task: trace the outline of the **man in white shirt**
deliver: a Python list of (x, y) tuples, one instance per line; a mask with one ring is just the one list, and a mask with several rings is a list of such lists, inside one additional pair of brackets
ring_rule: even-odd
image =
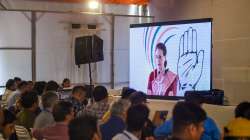
[(16, 101), (19, 99), (20, 99), (21, 94), (26, 92), (28, 89), (28, 83), (26, 81), (22, 81), (17, 87), (18, 87), (16, 91), (14, 91), (12, 95), (11, 94), (7, 102), (8, 109), (9, 108), (14, 105), (15, 105)]
[(16, 89), (16, 84), (14, 80), (13, 79), (9, 79), (6, 83), (6, 89), (3, 95), (2, 96), (1, 106), (6, 109), (7, 109), (7, 105), (8, 101), (12, 95), (13, 93)]
[(36, 117), (33, 128), (37, 129), (38, 128), (44, 128), (49, 126), (54, 125), (55, 122), (52, 112), (54, 106), (58, 101), (59, 99), (56, 93), (55, 92), (51, 92), (49, 91), (45, 93), (42, 96), (42, 103), (43, 109), (41, 113)]

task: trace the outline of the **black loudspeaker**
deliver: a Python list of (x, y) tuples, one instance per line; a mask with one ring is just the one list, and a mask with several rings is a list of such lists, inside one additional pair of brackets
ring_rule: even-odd
[(224, 92), (223, 90), (215, 89), (211, 89), (213, 90), (205, 91), (186, 91), (185, 94), (185, 100), (192, 101), (197, 101), (201, 103), (206, 103), (210, 104), (223, 105), (224, 96)]
[(75, 40), (75, 61), (76, 65), (85, 64), (96, 62), (104, 60), (103, 51), (103, 40), (97, 36), (95, 35), (91, 36), (89, 36), (77, 37)]
[(88, 29), (96, 29), (96, 25), (88, 24), (87, 27), (88, 25)]
[(71, 28), (74, 29), (80, 29), (81, 28), (81, 24), (71, 24)]

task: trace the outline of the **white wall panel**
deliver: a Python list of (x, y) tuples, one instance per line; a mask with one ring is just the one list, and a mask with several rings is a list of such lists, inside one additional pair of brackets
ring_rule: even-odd
[(4, 86), (8, 79), (14, 78), (16, 76), (20, 77), (25, 80), (31, 80), (31, 51), (29, 50), (0, 50), (0, 85), (3, 86)]
[[(0, 11), (0, 47), (13, 47), (17, 48), (24, 47), (31, 47), (31, 25), (30, 21), (26, 18), (22, 12), (14, 12)], [(30, 18), (30, 13), (26, 13), (28, 17), (29, 16)]]

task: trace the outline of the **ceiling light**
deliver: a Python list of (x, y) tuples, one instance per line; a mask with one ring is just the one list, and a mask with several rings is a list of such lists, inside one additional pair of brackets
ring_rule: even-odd
[(91, 0), (90, 2), (89, 0), (88, 7), (91, 9), (97, 9), (99, 6), (99, 2), (96, 0)]

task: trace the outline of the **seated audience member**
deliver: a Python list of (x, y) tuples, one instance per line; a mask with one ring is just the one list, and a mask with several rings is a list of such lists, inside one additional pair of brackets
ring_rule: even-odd
[[(142, 104), (147, 106), (147, 98), (146, 94), (140, 91), (139, 91), (132, 93), (132, 94), (129, 98), (129, 99), (131, 102), (132, 106), (139, 105), (137, 104)], [(154, 137), (154, 133), (155, 127), (151, 120), (149, 119), (148, 118), (142, 130), (142, 138), (141, 138), (142, 140), (147, 139)]]
[(245, 101), (241, 103), (235, 108), (234, 114), (235, 112), (235, 118), (246, 118), (246, 116), (250, 108), (250, 102), (247, 102)]
[(2, 124), (1, 128), (2, 126), (3, 137), (7, 140), (16, 140), (18, 139), (15, 131), (15, 123), (14, 123), (16, 119), (16, 116), (9, 111), (7, 110), (3, 110), (3, 120)]
[(22, 79), (18, 77), (14, 77), (14, 81), (15, 81), (17, 87), (22, 81)]
[(44, 92), (47, 84), (45, 81), (37, 81), (39, 82), (35, 82), (33, 89), (33, 90), (37, 92), (40, 97)]
[[(219, 129), (213, 119), (208, 116), (207, 116), (204, 122), (204, 133), (202, 135), (201, 140), (220, 140), (221, 138), (220, 130)], [(173, 131), (173, 118), (172, 118), (163, 123), (162, 125), (155, 129), (154, 133), (156, 137), (167, 137), (172, 135)], [(202, 99), (198, 96), (196, 97), (191, 98), (193, 99), (188, 99), (185, 101), (190, 102), (191, 102), (199, 106), (201, 106), (202, 102)]]
[(100, 135), (98, 131), (97, 120), (96, 118), (92, 116), (85, 115), (80, 117), (79, 117), (71, 121), (68, 127), (69, 131), (69, 136), (70, 140), (101, 140)]
[[(207, 116), (204, 122), (204, 132), (201, 137), (201, 140), (220, 140), (221, 138), (221, 136), (220, 131), (213, 119), (208, 116)], [(154, 133), (156, 137), (166, 137), (172, 135), (173, 129), (173, 118), (172, 118), (168, 120), (163, 124), (157, 128), (156, 128)], [(191, 100), (187, 99), (187, 102), (191, 102), (199, 106), (201, 106), (202, 102), (202, 100), (201, 98), (197, 96), (196, 98)]]
[(226, 137), (236, 137), (234, 138), (241, 137), (248, 137), (250, 140), (250, 102), (242, 102), (236, 107), (235, 112), (235, 119), (229, 122), (227, 126), (225, 128), (224, 132)]
[(68, 125), (70, 121), (74, 119), (74, 113), (72, 104), (69, 102), (63, 101), (61, 101), (54, 105), (52, 113), (56, 123), (53, 125), (40, 129), (34, 129), (33, 132), (33, 136), (38, 140), (45, 140), (43, 139), (50, 140), (69, 140), (68, 129)]
[[(123, 87), (122, 91), (121, 92), (121, 99), (129, 100), (130, 95), (131, 95), (135, 92), (137, 91), (133, 89), (128, 87)], [(107, 111), (103, 116), (101, 120), (103, 121), (101, 122), (106, 122), (109, 118), (111, 114), (110, 115), (110, 111)]]
[(132, 93), (128, 99), (132, 102), (131, 103), (132, 106), (140, 104), (145, 104), (145, 106), (147, 102), (147, 98), (146, 94), (140, 91), (138, 91), (133, 93)]
[(100, 120), (102, 119), (103, 115), (107, 112), (109, 108), (108, 95), (107, 89), (103, 86), (96, 86), (93, 91), (94, 103), (89, 105), (83, 110), (79, 111), (78, 116), (81, 116), (85, 114), (91, 115), (98, 118)]
[(113, 104), (110, 110), (111, 115), (109, 119), (105, 123), (100, 126), (100, 130), (102, 135), (102, 140), (111, 140), (116, 134), (121, 133), (125, 130), (126, 126), (125, 121), (126, 121), (127, 111), (130, 106), (130, 101), (123, 99), (121, 99), (119, 100)]
[(34, 86), (34, 83), (31, 81), (27, 81), (28, 85), (27, 84), (27, 89), (28, 91), (32, 91)]
[(142, 136), (142, 130), (147, 120), (149, 115), (149, 111), (148, 107), (142, 104), (137, 105), (133, 106), (132, 106), (128, 109), (127, 114), (126, 122), (127, 126), (126, 130), (125, 130), (121, 133), (118, 134), (111, 139), (114, 140), (140, 140)]
[(71, 87), (71, 83), (69, 79), (67, 78), (65, 78), (62, 83), (62, 87), (63, 89), (66, 88), (70, 88)]
[(56, 82), (52, 80), (48, 82), (45, 89), (46, 93), (48, 91), (58, 92), (59, 87), (60, 87), (57, 82)]
[(54, 92), (50, 92), (50, 91), (42, 95), (42, 103), (43, 109), (41, 113), (36, 117), (34, 125), (34, 128), (43, 128), (54, 124), (55, 123), (52, 112), (53, 106), (57, 103), (58, 99), (58, 97)]
[(36, 92), (32, 91), (33, 92), (27, 92), (23, 94), (22, 95), (20, 100), (22, 108), (20, 112), (17, 115), (17, 125), (19, 125), (23, 126), (29, 130), (29, 129), (33, 127), (35, 119), (37, 115), (38, 105), (38, 96)]
[(2, 96), (1, 106), (6, 109), (7, 109), (7, 104), (11, 96), (16, 89), (16, 84), (14, 80), (13, 79), (9, 79), (6, 83), (6, 88), (4, 94)]
[[(137, 91), (133, 89), (128, 87), (123, 87), (122, 91), (121, 92), (121, 99), (131, 100), (129, 99), (131, 95), (134, 95), (132, 94), (136, 92)], [(109, 118), (111, 114), (110, 115), (110, 111), (108, 111), (103, 115), (102, 120), (102, 122), (106, 122)]]
[(135, 92), (136, 92), (136, 90), (128, 87), (123, 87), (121, 95), (121, 99), (129, 99), (130, 95)]
[(72, 91), (72, 95), (70, 97), (66, 99), (66, 101), (71, 102), (73, 104), (74, 112), (76, 113), (85, 108), (85, 100), (87, 100), (86, 97), (87, 91), (85, 87), (83, 86), (75, 86)]
[(201, 138), (201, 136), (204, 131), (204, 122), (206, 118), (206, 113), (199, 105), (189, 102), (178, 102), (175, 106), (173, 110), (173, 125), (172, 140), (200, 140)]
[(17, 87), (17, 90), (13, 92), (14, 93), (10, 96), (7, 104), (8, 108), (9, 108), (14, 105), (15, 105), (18, 99), (20, 99), (21, 94), (25, 93), (27, 91), (27, 87), (28, 83), (26, 81), (22, 81)]

